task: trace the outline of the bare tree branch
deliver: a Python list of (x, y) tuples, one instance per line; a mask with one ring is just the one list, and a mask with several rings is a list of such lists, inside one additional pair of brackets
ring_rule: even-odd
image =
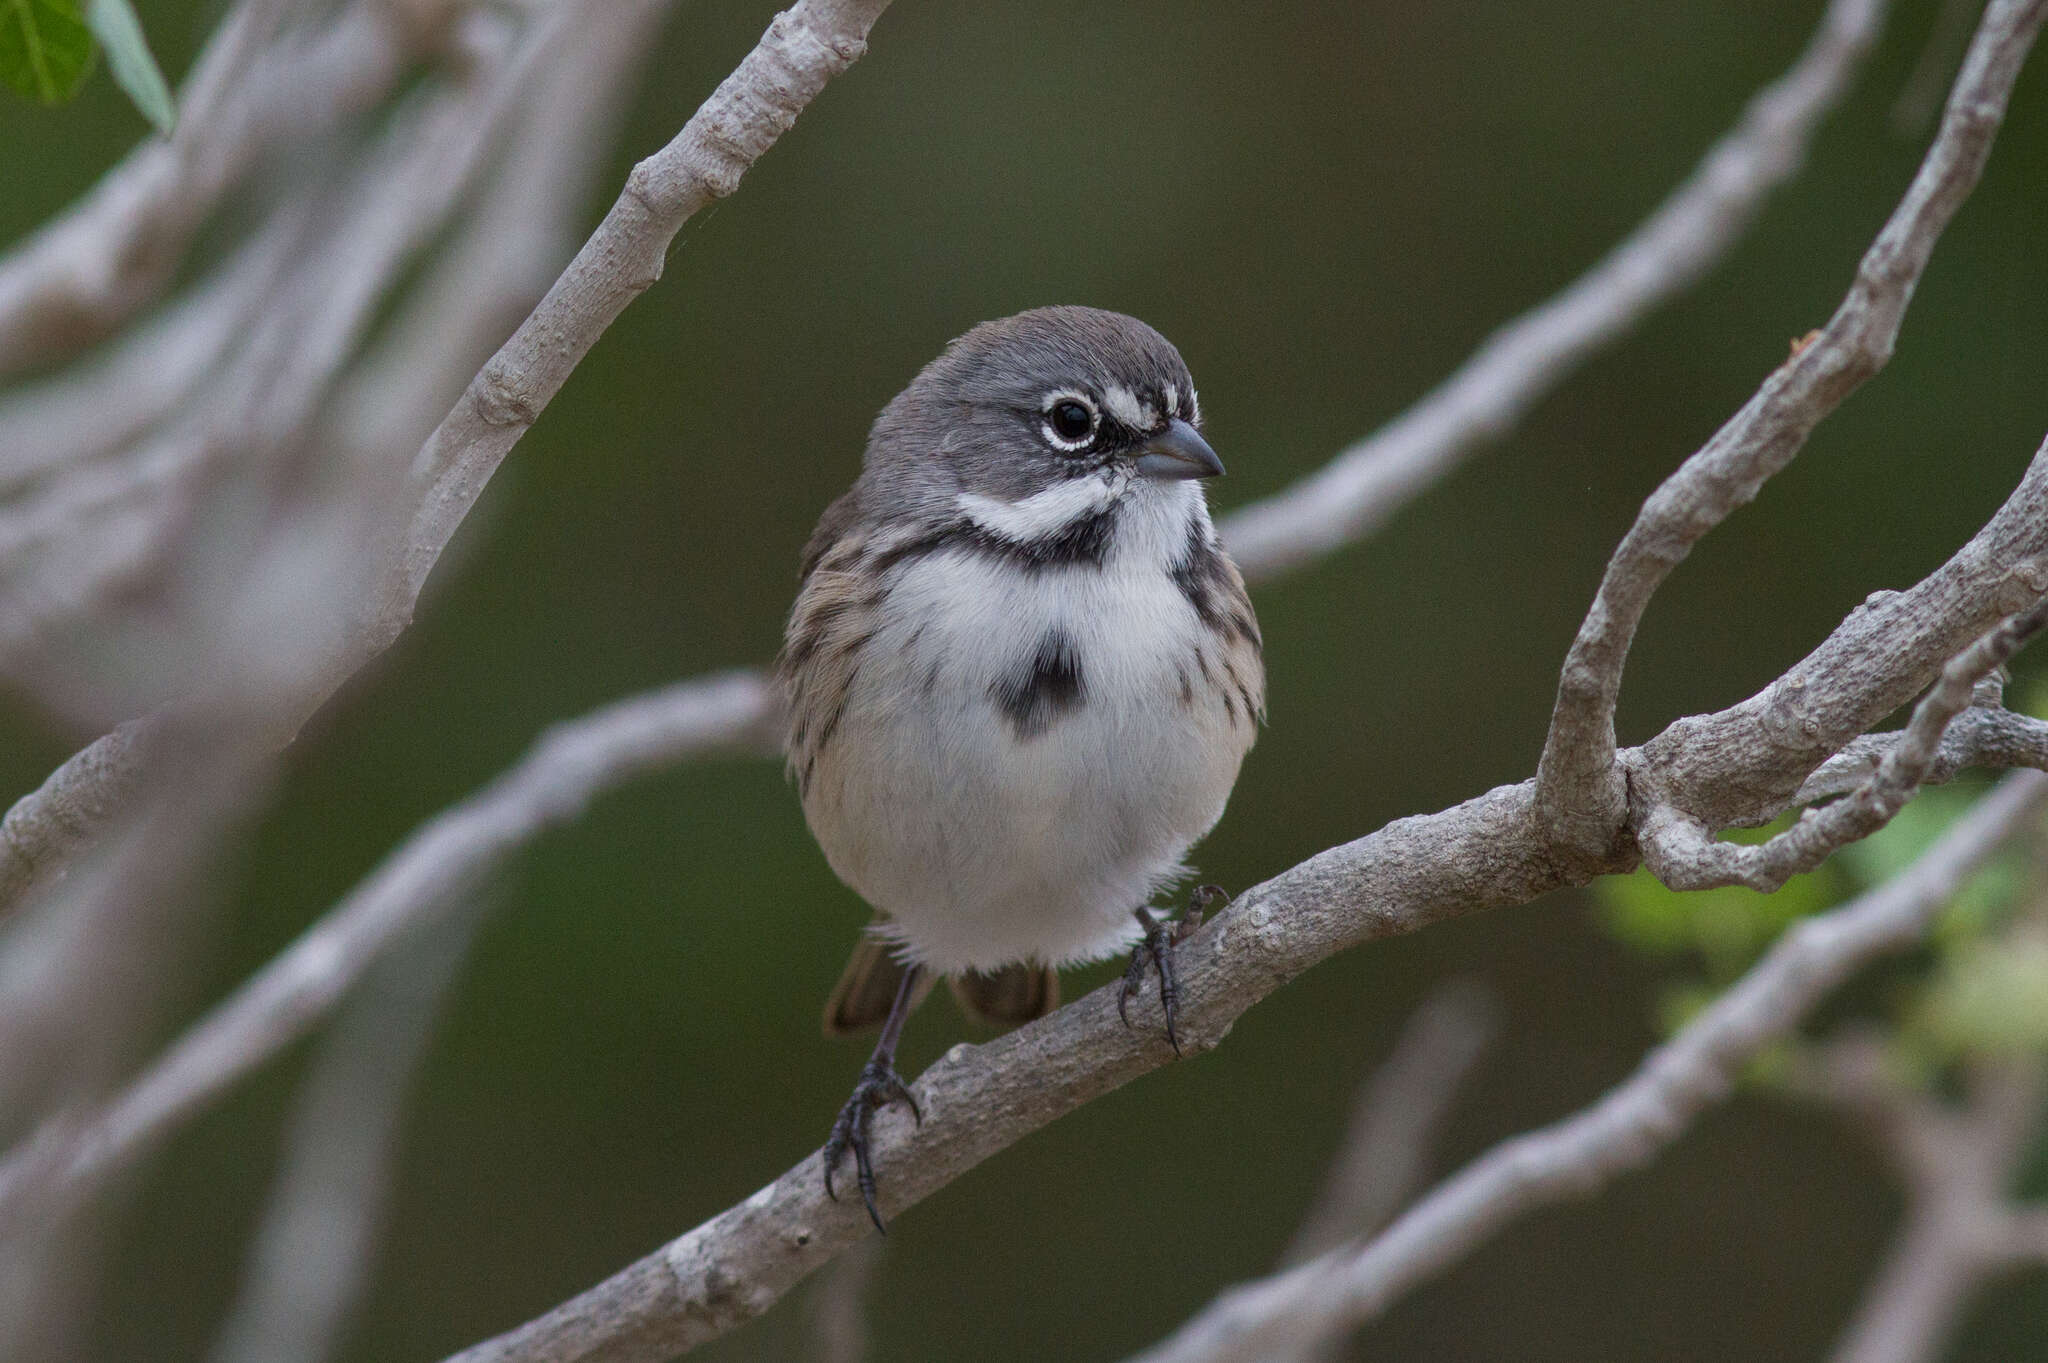
[[(259, 804), (268, 787), (269, 754), (253, 752), (234, 735), (194, 721), (162, 736), (166, 758), (118, 832), (15, 924), (0, 981), (0, 1121), (15, 1132), (39, 1111), (59, 1112), (50, 1129), (99, 1102), (137, 1061), (141, 1042), (159, 1026), (183, 964), (202, 941), (210, 901), (197, 884), (219, 853), (225, 834)], [(0, 1228), (0, 1358), (68, 1358), (91, 1318), (90, 1296), (109, 1245), (107, 1208), (43, 1181), (34, 1212)]]
[(1342, 1145), (1323, 1186), (1280, 1262), (1285, 1266), (1307, 1261), (1342, 1243), (1375, 1233), (1398, 1211), (1424, 1179), (1435, 1141), (1465, 1078), (1500, 1031), (1499, 1001), (1474, 979), (1457, 979), (1437, 988), (1411, 1015), (1385, 1061), (1361, 1085)]
[[(865, 36), (888, 0), (801, 0), (774, 21), (760, 43), (701, 107), (671, 143), (636, 167), (612, 210), (533, 313), (485, 366), (419, 454), (406, 498), (411, 524), (385, 547), (387, 569), (345, 639), (316, 658), (317, 671), (275, 724), (280, 744), (341, 684), (396, 639), (408, 623), (427, 574), (501, 460), (619, 311), (658, 277), (667, 246), (688, 216), (735, 188), (742, 174), (781, 134), (831, 77), (851, 65), (865, 49)], [(11, 835), (0, 839), (0, 908), (7, 888), (24, 889), (80, 844), (88, 814), (118, 806), (117, 799), (86, 787), (101, 782), (115, 791), (132, 783), (143, 751), (131, 743), (101, 741), (68, 763), (58, 788), (68, 799), (48, 827), (39, 791), (10, 810)], [(146, 525), (118, 527), (139, 544), (114, 541), (113, 566), (131, 565), (150, 550)], [(22, 641), (36, 637), (31, 620), (13, 632)], [(102, 578), (110, 569), (96, 558), (84, 567)], [(17, 851), (32, 855), (34, 868), (18, 864)]]
[[(1924, 779), (1929, 784), (1945, 784), (1961, 771), (1971, 767), (2048, 769), (2048, 722), (1980, 703), (1965, 711), (1947, 729)], [(1794, 795), (1794, 805), (1806, 805), (1863, 788), (1875, 774), (1900, 737), (1895, 732), (1861, 736), (1813, 772)]]
[(2044, 17), (2044, 0), (1992, 0), (1951, 95), (1942, 125), (1907, 193), (1864, 257), (1848, 295), (1827, 326), (1773, 373), (1745, 406), (1652, 494), (1615, 553), (1564, 665), (1551, 725), (1538, 768), (1538, 815), (1573, 846), (1597, 855), (1623, 836), (1629, 793), (1616, 753), (1614, 713), (1628, 650), (1651, 596), (1698, 540), (1745, 502), (1796, 455), (1815, 425), (1888, 361), (1910, 298), (1940, 235), (1979, 178), (2014, 83)]
[(1160, 1346), (1136, 1356), (1134, 1363), (1222, 1363), (1263, 1357), (1267, 1352), (1353, 1328), (1464, 1255), (1513, 1219), (1536, 1208), (1591, 1193), (1648, 1162), (1678, 1138), (1700, 1112), (1727, 1097), (1743, 1067), (1767, 1045), (1792, 1031), (1817, 1004), (1867, 962), (1919, 940), (1965, 875), (2048, 804), (2048, 773), (2027, 772), (2010, 775), (1899, 878), (1837, 909), (1792, 927), (1756, 966), (1599, 1102), (1571, 1118), (1499, 1145), (1429, 1195), (1363, 1248), (1341, 1250), (1263, 1281), (1231, 1289)]
[(1849, 1036), (1816, 1048), (1796, 1069), (1800, 1089), (1853, 1115), (1876, 1137), (1906, 1186), (1907, 1204), (1903, 1226), (1832, 1356), (1834, 1363), (1933, 1363), (1971, 1298), (1990, 1278), (2031, 1260), (2013, 1253), (2039, 1211), (2009, 1202), (2012, 1181), (2042, 1126), (2042, 1062), (2029, 1056), (1986, 1059), (1975, 1065), (1960, 1106), (1901, 1084), (1889, 1076), (1881, 1048), (1873, 1038)]
[[(738, 744), (769, 751), (775, 700), (762, 677), (749, 671), (629, 700), (559, 729), (493, 786), (425, 826), (360, 888), (198, 1025), (83, 1138), (71, 1138), (79, 1158), (46, 1175), (68, 1183), (125, 1161), (236, 1078), (300, 1035), (405, 923), (438, 912), (467, 882), (541, 829), (572, 816), (600, 785), (704, 749)], [(1230, 968), (1232, 1007), (1216, 1013), (1219, 1028), (1282, 981), (1267, 974), (1272, 959), (1287, 961), (1286, 976), (1344, 948), (1480, 909), (1527, 902), (1542, 893), (1636, 865), (1632, 849), (1601, 863), (1565, 855), (1530, 818), (1534, 782), (1503, 787), (1439, 814), (1396, 821), (1371, 836), (1326, 852), (1244, 896), (1228, 916), (1257, 948)], [(1924, 686), (1923, 655), (1967, 650), (1979, 613), (2017, 563), (2048, 554), (2048, 445), (2011, 498), (1979, 535), (1902, 599), (1909, 607), (1876, 619), (1860, 609), (1803, 666), (1815, 692), (1855, 688), (1866, 726), (1887, 714), (1899, 689)], [(1760, 769), (1718, 773), (1743, 789), (1794, 788), (1814, 763), (1813, 754), (1758, 740), (1770, 714), (1749, 704), (1672, 725), (1708, 725), (1728, 750), (1747, 753)], [(605, 755), (602, 761), (568, 763), (576, 805), (563, 808), (546, 795), (566, 779), (548, 754), (571, 739)], [(0, 1216), (22, 1191), (16, 1156), (0, 1164)], [(1253, 909), (1270, 890), (1290, 905), (1285, 923)], [(1655, 786), (1647, 749), (1623, 754)], [(1105, 1091), (1149, 1066), (1104, 1071)], [(1077, 1025), (1067, 1044), (1097, 1047)]]
[(704, 751), (761, 745), (761, 723), (769, 711), (759, 679), (741, 673), (694, 682), (617, 704), (544, 734), (524, 760), (480, 793), (433, 820), (318, 924), (174, 1044), (141, 1081), (85, 1126), (54, 1125), (0, 1165), (0, 1226), (37, 1186), (89, 1189), (254, 1065), (307, 1032), (392, 939), (462, 899), (499, 861), (543, 830), (576, 818), (595, 795), (620, 781)]
[(370, 624), (371, 653), (379, 652), (407, 626), (425, 578), (495, 470), (614, 319), (661, 276), (666, 250), (683, 223), (711, 202), (734, 193), (744, 173), (786, 131), (829, 81), (864, 55), (867, 35), (889, 0), (802, 0), (776, 17), (762, 39), (666, 146), (635, 166), (617, 202), (531, 315), (481, 370), (420, 452), (413, 469), (415, 514), (397, 554), (396, 570)]
[(1906, 729), (1888, 747), (1876, 770), (1848, 796), (1819, 808), (1808, 808), (1793, 826), (1757, 846), (1718, 841), (1703, 824), (1671, 805), (1652, 806), (1635, 832), (1647, 867), (1671, 889), (1690, 890), (1737, 884), (1763, 892), (1775, 891), (1794, 875), (1810, 871), (1842, 847), (1880, 830), (1912, 797), (1933, 768), (1950, 722), (1969, 706), (1977, 682), (1999, 669), (2032, 636), (2048, 624), (2048, 597), (2031, 610), (1999, 626), (1945, 666), (1939, 681), (1915, 709)]
[[(0, 1218), (41, 1182), (87, 1185), (134, 1155), (236, 1078), (300, 1035), (401, 926), (442, 909), (466, 883), (540, 828), (573, 815), (598, 787), (621, 772), (652, 769), (704, 745), (767, 744), (773, 698), (755, 673), (626, 702), (563, 729), (605, 756), (555, 769), (548, 742), (491, 788), (427, 826), (375, 876), (191, 1031), (113, 1107), (81, 1128), (53, 1129), (0, 1164)], [(1599, 862), (1566, 853), (1533, 818), (1534, 781), (1498, 789), (1442, 813), (1400, 820), (1358, 841), (1329, 850), (1256, 888), (1184, 947), (1184, 1040), (1213, 1047), (1237, 1015), (1307, 966), (1349, 947), (1634, 867), (1633, 849)], [(919, 1082), (927, 1123), (907, 1139), (886, 1136), (884, 1211), (896, 1212), (1058, 1115), (1158, 1065), (1171, 1053), (1125, 1036), (1101, 993), (975, 1051), (957, 1050)], [(1963, 653), (2017, 566), (2048, 556), (2048, 445), (2005, 505), (1951, 560), (1881, 613), (1861, 607), (1802, 665), (1802, 692), (1829, 696), (1841, 723), (1871, 725), (1928, 680), (1927, 657)], [(760, 1309), (866, 1224), (819, 1206), (820, 1190), (800, 1166), (764, 1194), (677, 1242), (690, 1311), (711, 1313), (676, 1338), (705, 1339)], [(642, 1358), (640, 1339), (669, 1340), (680, 1306), (674, 1276), (651, 1259), (522, 1333), (487, 1346), (471, 1360), (540, 1358), (587, 1333), (607, 1350), (590, 1357)], [(1740, 790), (1795, 789), (1819, 759), (1810, 749), (1771, 742), (1772, 711), (1749, 701), (1721, 714), (1680, 721), (1645, 748), (1621, 755), (1651, 788), (1663, 769), (1647, 755), (1681, 725), (1713, 732), (1726, 751), (1747, 754), (1755, 770), (1713, 769)], [(726, 1292), (704, 1266), (738, 1252), (748, 1256), (749, 1295)], [(759, 1265), (766, 1244), (801, 1231), (805, 1253)], [(1693, 787), (1688, 802), (1715, 803), (1711, 791)], [(1676, 765), (1688, 750), (1680, 745), (1660, 763)]]
[(466, 953), (479, 914), (472, 908), (431, 924), (400, 949), (385, 955), (326, 1037), (291, 1118), (287, 1151), (266, 1211), (249, 1251), (241, 1292), (209, 1356), (212, 1363), (322, 1363), (331, 1355), (368, 1276), (383, 1215), (405, 1099), (446, 993)]
[(431, 25), (412, 22), (406, 6), (353, 3), (327, 29), (271, 41), (295, 0), (243, 0), (216, 32), (181, 92), (179, 124), (169, 140), (150, 138), (78, 204), (0, 261), (0, 376), (55, 358), (112, 330), (148, 301), (173, 273), (189, 240), (225, 191), (240, 181), (269, 149), (374, 104), (387, 92)]
[(1368, 534), (1392, 513), (1457, 468), (1475, 450), (1505, 434), (1540, 399), (1600, 348), (1623, 335), (1649, 312), (1706, 274), (1753, 223), (1766, 197), (1800, 170), (1814, 130), (1842, 96), (1881, 28), (1885, 4), (1862, 0), (1832, 0), (1813, 38), (1792, 69), (1752, 98), (1736, 126), (1709, 149), (1693, 173), (1632, 233), (1568, 288), (1495, 331), (1460, 368), (1394, 421), (1342, 451), (1323, 468), (1264, 501), (1243, 508), (1224, 522), (1221, 533), (1247, 578), (1276, 574), (1304, 565)]
[(304, 205), (281, 207), (198, 287), (111, 347), (111, 352), (45, 383), (9, 393), (0, 413), (0, 493), (18, 496), (22, 486), (50, 472), (131, 444), (171, 413), (204, 382), (245, 331), (288, 262), (291, 246), (305, 235)]
[[(1294, 975), (1339, 950), (1466, 913), (1511, 904), (1633, 864), (1626, 854), (1600, 865), (1561, 852), (1533, 820), (1534, 781), (1497, 790), (1442, 813), (1399, 820), (1356, 842), (1326, 851), (1251, 890), (1179, 949), (1183, 1001), (1178, 1022), (1183, 1048), (1208, 1049), (1219, 1043), (1237, 1016)], [(461, 1363), (623, 1363), (668, 1358), (760, 1313), (806, 1273), (868, 1232), (860, 1210), (827, 1201), (812, 1157), (745, 1201), (533, 1322), (457, 1355)], [(891, 1110), (876, 1117), (881, 1210), (892, 1218), (989, 1156), (1056, 1118), (1173, 1057), (1161, 1038), (1131, 1034), (1117, 1023), (1113, 985), (982, 1047), (956, 1046), (912, 1086), (925, 1120), (918, 1126)], [(1775, 1001), (1784, 975), (1797, 985), (1830, 984), (1850, 968), (1833, 954), (1838, 933), (1855, 945), (1906, 914), (1889, 906), (1848, 933), (1832, 925), (1797, 929), (1774, 961), (1765, 998)], [(2041, 798), (2048, 776), (2026, 773), (2010, 781), (1969, 828), (2006, 830)], [(1938, 857), (1870, 903), (1885, 907), (1947, 885), (1957, 867)], [(1457, 1216), (1476, 1240), (1521, 1204), (1481, 1204), (1461, 1193)], [(1322, 1315), (1317, 1333), (1289, 1334), (1281, 1343), (1300, 1346), (1353, 1318)], [(1432, 1197), (1375, 1244), (1394, 1238), (1418, 1215), (1445, 1215)], [(1738, 989), (1733, 1024), (1753, 1025), (1751, 993)], [(1557, 1185), (1538, 1185), (1530, 1196), (1553, 1196), (1575, 1185), (1576, 1171)], [(1656, 1062), (1658, 1104), (1663, 1103), (1666, 1062)], [(1976, 571), (2003, 574), (1978, 560)], [(1631, 1126), (1627, 1150), (1641, 1138)], [(2048, 479), (2048, 457), (2035, 466)], [(2034, 530), (2048, 542), (2048, 522)]]
[(881, 1259), (885, 1242), (879, 1238), (854, 1246), (825, 1269), (812, 1299), (814, 1349), (812, 1363), (864, 1363), (869, 1354), (865, 1301)]
[[(1348, 1242), (1361, 1241), (1382, 1229), (1424, 1182), (1440, 1131), (1468, 1074), (1500, 1031), (1500, 1001), (1474, 979), (1455, 979), (1437, 989), (1414, 1011), (1386, 1060), (1361, 1086), (1344, 1141), (1322, 1188), (1280, 1262), (1281, 1268), (1308, 1261)], [(1272, 1363), (1332, 1363), (1343, 1355), (1346, 1334), (1342, 1332), (1272, 1356)]]

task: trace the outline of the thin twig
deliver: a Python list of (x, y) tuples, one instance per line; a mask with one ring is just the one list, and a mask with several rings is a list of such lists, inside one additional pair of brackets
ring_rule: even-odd
[(1873, 773), (1849, 795), (1819, 808), (1808, 808), (1794, 825), (1757, 846), (1718, 841), (1703, 824), (1671, 805), (1652, 805), (1635, 831), (1647, 867), (1671, 889), (1691, 890), (1738, 884), (1763, 892), (1775, 891), (1794, 875), (1812, 870), (1838, 849), (1880, 830), (1914, 795), (1933, 770), (1950, 722), (1969, 707), (1977, 682), (1998, 669), (2032, 636), (2048, 625), (2048, 597), (2031, 610), (2002, 624), (1946, 665), (1938, 682), (1916, 707), (1905, 730), (1890, 743)]
[[(2048, 722), (1999, 708), (1974, 705), (1951, 723), (1923, 779), (1929, 784), (1945, 784), (1961, 771), (1973, 767), (2048, 769)], [(1895, 732), (1861, 736), (1811, 774), (1800, 787), (1792, 803), (1805, 806), (1856, 790), (1868, 783), (1899, 740)]]
[(1906, 194), (1865, 255), (1844, 301), (1828, 324), (1767, 379), (1751, 400), (1652, 494), (1610, 561), (1601, 585), (1563, 666), (1550, 728), (1538, 767), (1538, 816), (1576, 850), (1597, 855), (1625, 836), (1628, 786), (1616, 757), (1615, 712), (1628, 650), (1653, 593), (1696, 543), (1791, 461), (1819, 422), (1888, 361), (1908, 303), (1938, 239), (1981, 175), (2015, 81), (2048, 7), (2042, 0), (1992, 0), (1951, 95), (1942, 126)]
[[(383, 549), (389, 567), (345, 641), (319, 657), (319, 669), (275, 725), (280, 746), (347, 679), (389, 646), (408, 625), (425, 578), (499, 463), (621, 309), (659, 277), (667, 246), (688, 216), (735, 189), (743, 173), (774, 143), (831, 78), (848, 68), (864, 52), (866, 35), (888, 0), (802, 0), (773, 21), (764, 37), (667, 146), (637, 166), (607, 216), (534, 311), (476, 376), (417, 456), (408, 501), (410, 525)], [(66, 826), (46, 828), (40, 791), (17, 803), (7, 816), (13, 832), (0, 838), (0, 914), (15, 894), (57, 869), (91, 835), (81, 813), (119, 808), (118, 796), (80, 788), (102, 782), (112, 791), (132, 787), (143, 755), (134, 745), (100, 741), (66, 765)], [(115, 562), (132, 561), (148, 551), (114, 540)], [(124, 525), (115, 528), (137, 539), (147, 539), (148, 529)], [(14, 632), (22, 643), (36, 637), (26, 624)], [(17, 850), (33, 853), (34, 866), (20, 865)]]
[(839, 1257), (822, 1274), (812, 1298), (813, 1351), (811, 1363), (864, 1363), (868, 1356), (868, 1328), (865, 1304), (886, 1242), (878, 1238), (858, 1245)]
[(309, 1031), (392, 939), (454, 905), (505, 857), (541, 832), (577, 817), (596, 794), (620, 781), (702, 752), (758, 744), (767, 707), (762, 681), (744, 674), (702, 680), (623, 702), (547, 732), (521, 762), (476, 796), (435, 818), (323, 920), (169, 1048), (144, 1077), (82, 1129), (54, 1125), (0, 1165), (0, 1223), (37, 1189), (87, 1188), (123, 1164), (260, 1060)]
[(1285, 1266), (1307, 1261), (1346, 1241), (1374, 1234), (1397, 1212), (1423, 1180), (1439, 1131), (1466, 1077), (1499, 1032), (1501, 1006), (1493, 994), (1473, 979), (1456, 979), (1438, 988), (1414, 1011), (1397, 1038), (1391, 1053), (1360, 1087), (1345, 1137), (1322, 1187), (1280, 1261)]
[(472, 909), (432, 923), (379, 963), (326, 1037), (291, 1118), (285, 1159), (249, 1253), (241, 1290), (209, 1355), (210, 1363), (322, 1363), (331, 1356), (369, 1274), (385, 1209), (405, 1099), (449, 987), (463, 959), (480, 913)]
[(1844, 1110), (1872, 1132), (1906, 1187), (1906, 1215), (1889, 1252), (1832, 1355), (1833, 1363), (1933, 1363), (1969, 1301), (1990, 1280), (2027, 1262), (2011, 1252), (2037, 1210), (2010, 1201), (2012, 1180), (2042, 1127), (2042, 1064), (2032, 1056), (1984, 1059), (1975, 1064), (1959, 1106), (1890, 1079), (1879, 1047), (1868, 1038), (1843, 1037), (1805, 1056), (1803, 1090)]
[(240, 181), (281, 141), (326, 127), (378, 101), (391, 88), (425, 31), (402, 18), (394, 5), (349, 4), (331, 26), (313, 35), (289, 35), (273, 44), (272, 35), (297, 0), (244, 0), (218, 28), (184, 87), (179, 124), (169, 140), (147, 140), (80, 202), (0, 261), (0, 376), (50, 361), (114, 329), (150, 300), (175, 270), (191, 238), (225, 192)]
[(1317, 472), (1223, 520), (1219, 530), (1248, 579), (1273, 576), (1305, 565), (1368, 534), (1393, 512), (1458, 468), (1470, 454), (1502, 436), (1579, 365), (1711, 269), (1754, 222), (1767, 196), (1799, 172), (1815, 129), (1842, 97), (1882, 26), (1886, 4), (1859, 0), (1832, 0), (1807, 47), (1789, 71), (1751, 98), (1737, 124), (1710, 148), (1694, 170), (1641, 225), (1566, 289), (1496, 330), (1455, 372), (1386, 426), (1347, 447)]

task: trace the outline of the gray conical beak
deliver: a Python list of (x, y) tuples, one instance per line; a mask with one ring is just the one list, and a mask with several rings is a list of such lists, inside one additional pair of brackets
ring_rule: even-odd
[(1212, 477), (1224, 474), (1224, 466), (1217, 455), (1190, 423), (1176, 417), (1167, 428), (1148, 439), (1134, 462), (1137, 472), (1149, 478), (1163, 480)]

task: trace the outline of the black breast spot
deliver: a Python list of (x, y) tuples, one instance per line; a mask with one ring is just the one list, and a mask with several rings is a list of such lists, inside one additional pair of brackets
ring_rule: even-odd
[(998, 678), (991, 686), (991, 696), (998, 709), (1008, 718), (1018, 739), (1027, 740), (1042, 734), (1059, 718), (1085, 704), (1082, 664), (1073, 644), (1064, 631), (1054, 627), (1042, 635), (1032, 655)]

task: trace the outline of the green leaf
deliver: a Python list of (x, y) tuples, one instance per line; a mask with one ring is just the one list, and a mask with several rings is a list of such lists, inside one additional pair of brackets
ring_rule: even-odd
[(1948, 956), (1914, 1021), (1952, 1054), (2028, 1055), (2048, 1052), (2048, 941), (2033, 936), (2002, 940), (1980, 940)]
[(170, 134), (176, 120), (172, 94), (146, 42), (141, 26), (128, 0), (88, 0), (83, 18), (106, 52), (112, 77), (143, 115), (166, 137)]
[(93, 36), (84, 23), (75, 0), (0, 0), (0, 81), (22, 95), (48, 105), (66, 101), (76, 93), (90, 69), (94, 52)]

